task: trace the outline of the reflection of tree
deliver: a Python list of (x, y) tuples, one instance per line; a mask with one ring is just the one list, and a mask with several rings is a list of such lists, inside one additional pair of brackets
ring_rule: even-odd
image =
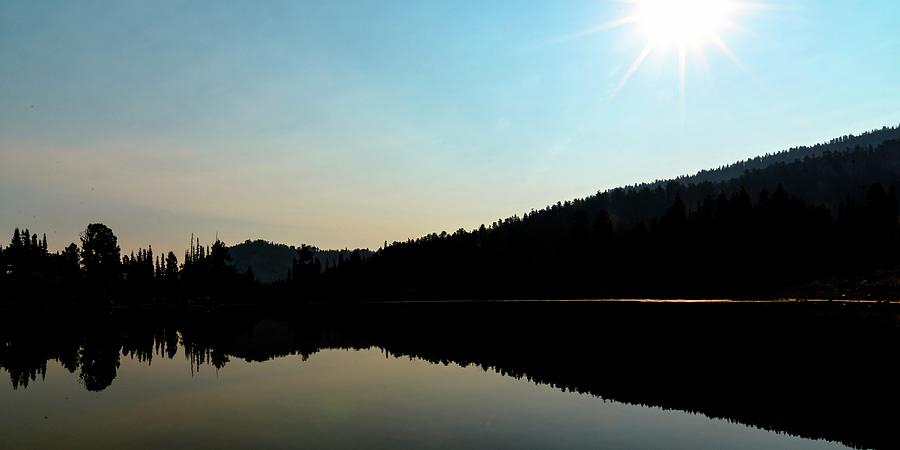
[(871, 383), (875, 379), (892, 379), (900, 375), (891, 358), (900, 341), (896, 309), (889, 305), (791, 304), (514, 304), (376, 305), (349, 310), (330, 309), (278, 314), (297, 318), (288, 323), (262, 319), (255, 313), (116, 313), (109, 315), (26, 318), (0, 317), (0, 366), (9, 372), (13, 388), (25, 387), (46, 372), (47, 360), (55, 359), (72, 371), (77, 370), (86, 390), (103, 390), (113, 382), (122, 356), (149, 363), (153, 357), (173, 358), (179, 345), (193, 371), (209, 365), (221, 370), (233, 358), (254, 361), (295, 354), (303, 359), (323, 349), (380, 347), (388, 356), (420, 358), (438, 364), (472, 365), (508, 376), (628, 403), (682, 410), (810, 437), (831, 439), (858, 446), (894, 448), (900, 443), (893, 430), (900, 417), (894, 406), (900, 402), (900, 390), (890, 384)]
[(100, 391), (111, 385), (116, 376), (119, 365), (119, 351), (120, 347), (117, 342), (106, 339), (113, 336), (106, 336), (98, 339), (94, 338), (86, 340), (81, 350), (80, 357), (81, 368), (80, 377), (86, 389), (90, 391)]

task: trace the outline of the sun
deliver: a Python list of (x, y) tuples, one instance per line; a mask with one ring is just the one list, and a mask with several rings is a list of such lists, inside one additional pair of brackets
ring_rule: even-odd
[(684, 95), (686, 70), (688, 54), (695, 54), (705, 59), (704, 52), (706, 47), (715, 47), (740, 66), (740, 62), (723, 38), (723, 34), (736, 28), (736, 19), (742, 12), (761, 7), (759, 3), (736, 0), (625, 0), (630, 9), (625, 16), (590, 29), (586, 33), (592, 33), (612, 28), (629, 27), (643, 43), (643, 47), (628, 68), (613, 92), (613, 97), (620, 91), (646, 58), (655, 52), (663, 52), (677, 56), (680, 94)]
[(634, 11), (630, 16), (639, 34), (658, 45), (667, 45), (679, 47), (698, 46), (715, 41), (721, 33), (732, 26), (732, 19), (740, 4), (735, 1), (717, 0), (638, 0), (633, 2)]

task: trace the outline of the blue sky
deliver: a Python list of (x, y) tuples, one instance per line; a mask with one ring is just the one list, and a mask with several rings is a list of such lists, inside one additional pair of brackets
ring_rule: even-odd
[(714, 46), (705, 46), (706, 68), (696, 56), (687, 59), (684, 96), (680, 94), (677, 58), (673, 52), (654, 52), (618, 92), (616, 86), (645, 43), (626, 27), (578, 36), (578, 32), (627, 14), (631, 4), (606, 1), (440, 1), (347, 1), (328, 2), (7, 1), (0, 6), (0, 231), (23, 225), (47, 234), (52, 248), (64, 247), (88, 222), (103, 221), (117, 232), (125, 250), (152, 243), (156, 249), (183, 250), (192, 232), (211, 242), (216, 233), (229, 243), (255, 238), (328, 247), (371, 247), (436, 231), (468, 228), (610, 187), (678, 175), (793, 146), (900, 122), (900, 3), (893, 1), (772, 0), (734, 17), (739, 28), (721, 34), (741, 62), (740, 66)]

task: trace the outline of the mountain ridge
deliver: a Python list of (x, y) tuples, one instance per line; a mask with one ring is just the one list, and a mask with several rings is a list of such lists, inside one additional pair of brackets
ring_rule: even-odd
[(863, 132), (858, 135), (848, 134), (809, 146), (798, 146), (775, 152), (748, 158), (712, 169), (702, 169), (691, 175), (682, 175), (674, 178), (658, 180), (647, 183), (639, 183), (633, 186), (638, 188), (647, 185), (651, 187), (673, 181), (679, 182), (683, 184), (696, 184), (704, 182), (714, 182), (727, 181), (740, 176), (748, 170), (763, 169), (777, 163), (786, 163), (807, 157), (814, 157), (819, 156), (828, 151), (833, 152), (842, 152), (851, 150), (858, 146), (876, 146), (888, 140), (900, 139), (900, 123), (896, 126), (888, 126)]
[[(248, 239), (243, 242), (229, 247), (229, 252), (231, 259), (230, 264), (242, 273), (247, 272), (251, 267), (255, 278), (260, 282), (269, 283), (285, 280), (297, 256), (297, 252), (303, 249), (309, 249), (312, 253), (313, 260), (318, 262), (322, 269), (336, 265), (341, 261), (350, 259), (353, 251), (348, 249), (336, 250), (323, 250), (316, 247), (303, 244), (296, 246), (259, 239), (253, 240)], [(368, 249), (357, 249), (363, 259), (368, 258), (373, 252)]]

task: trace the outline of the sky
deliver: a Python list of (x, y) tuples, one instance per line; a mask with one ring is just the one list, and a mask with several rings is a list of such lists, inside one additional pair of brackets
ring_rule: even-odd
[(622, 83), (648, 39), (636, 26), (600, 26), (631, 14), (636, 6), (624, 1), (368, 1), (14, 1), (0, 2), (0, 234), (21, 227), (47, 234), (51, 251), (76, 241), (87, 223), (102, 222), (114, 229), (125, 252), (151, 243), (156, 250), (184, 251), (193, 233), (208, 244), (218, 236), (227, 243), (258, 239), (331, 248), (375, 247), (435, 232), (468, 228), (609, 188), (685, 174), (761, 154), (900, 123), (900, 3), (895, 0), (760, 0), (730, 17), (735, 25), (720, 32), (732, 55), (707, 41), (686, 56), (682, 89), (677, 51), (657, 49)]

